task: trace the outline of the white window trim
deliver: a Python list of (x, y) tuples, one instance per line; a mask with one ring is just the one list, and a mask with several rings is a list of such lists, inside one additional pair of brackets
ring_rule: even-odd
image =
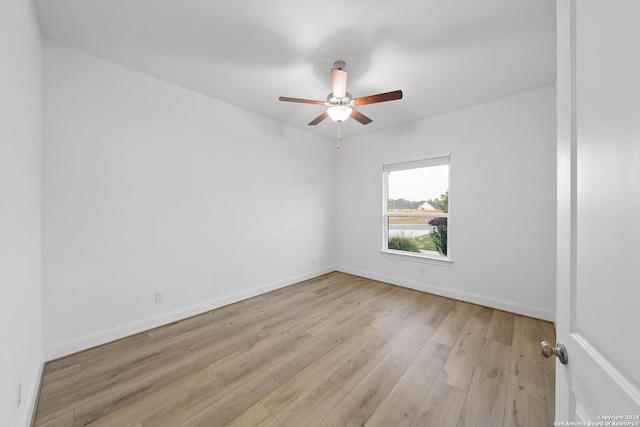
[[(388, 212), (387, 208), (388, 198), (388, 176), (389, 172), (445, 164), (449, 164), (449, 177), (451, 174), (451, 152), (447, 151), (424, 156), (387, 161), (382, 164), (383, 197), (382, 198), (382, 247), (381, 251), (382, 255), (390, 257), (408, 260), (448, 266), (453, 263), (450, 248), (448, 244), (447, 256), (437, 256), (421, 253), (415, 253), (393, 250), (388, 249), (388, 218), (401, 216), (430, 217), (444, 217), (448, 218), (448, 224), (450, 224), (451, 201), (449, 199), (449, 213), (430, 213), (404, 212)], [(449, 180), (449, 195), (450, 193), (451, 184)], [(441, 161), (446, 158), (446, 162)]]

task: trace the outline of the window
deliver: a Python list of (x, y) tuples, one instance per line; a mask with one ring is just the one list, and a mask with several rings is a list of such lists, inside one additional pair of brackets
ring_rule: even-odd
[(450, 260), (448, 244), (449, 202), (449, 173), (450, 153), (443, 153), (421, 159), (383, 164), (383, 198), (384, 202), (383, 219), (383, 252), (421, 257), (446, 261)]

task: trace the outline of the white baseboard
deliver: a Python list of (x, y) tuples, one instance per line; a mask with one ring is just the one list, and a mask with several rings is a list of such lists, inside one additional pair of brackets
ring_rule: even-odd
[(44, 353), (45, 360), (49, 361), (138, 333), (177, 321), (250, 298), (306, 280), (326, 274), (336, 270), (334, 266), (325, 268), (263, 285), (233, 294), (207, 301), (170, 312), (114, 328), (45, 348)]
[(101, 332), (45, 348), (44, 353), (44, 359), (48, 361), (65, 356), (138, 333), (177, 321), (256, 296), (334, 271), (338, 271), (388, 283), (420, 291), (456, 299), (548, 321), (555, 322), (555, 312), (535, 307), (484, 296), (426, 284), (351, 268), (343, 266), (331, 266), (301, 275), (270, 283), (247, 290), (166, 313)]
[(26, 427), (32, 426), (35, 419), (36, 412), (39, 394), (40, 389), (43, 376), (45, 362), (42, 354), (39, 360), (39, 365), (35, 373), (31, 383), (32, 387), (29, 393), (27, 401), (24, 403), (29, 405), (27, 410), (25, 413), (22, 425)]
[(555, 322), (555, 312), (548, 310), (480, 295), (440, 287), (412, 281), (395, 277), (378, 274), (342, 266), (337, 266), (336, 270), (342, 272), (388, 283), (420, 291), (451, 298), (484, 306), (518, 314), (539, 319)]

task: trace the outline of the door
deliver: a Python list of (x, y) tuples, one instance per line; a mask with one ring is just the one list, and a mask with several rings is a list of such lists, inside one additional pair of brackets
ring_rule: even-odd
[(558, 49), (557, 104), (558, 129), (557, 329), (558, 341), (566, 345), (569, 364), (557, 363), (556, 418), (557, 422), (582, 421), (587, 425), (640, 425), (640, 0), (557, 0)]

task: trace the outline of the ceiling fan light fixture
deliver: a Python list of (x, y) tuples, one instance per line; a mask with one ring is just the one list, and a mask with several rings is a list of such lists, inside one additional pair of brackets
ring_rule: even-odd
[(346, 120), (350, 115), (352, 111), (352, 108), (347, 106), (342, 105), (333, 106), (328, 108), (327, 112), (333, 121), (340, 123)]

